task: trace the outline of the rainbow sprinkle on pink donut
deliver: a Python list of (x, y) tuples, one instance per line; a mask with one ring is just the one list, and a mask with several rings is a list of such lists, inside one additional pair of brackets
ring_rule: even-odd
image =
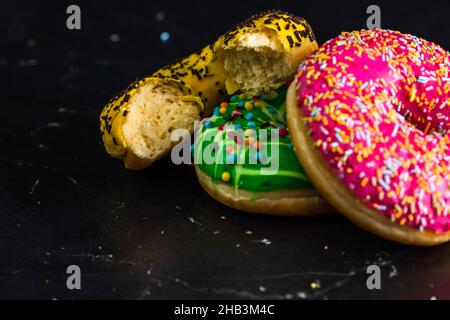
[(303, 62), (296, 78), (298, 101), (316, 148), (329, 165), (333, 172), (362, 203), (400, 224), (437, 233), (442, 233), (450, 230), (450, 173), (448, 169), (450, 158), (450, 142), (448, 130), (450, 125), (450, 54), (437, 45), (414, 36), (387, 30), (364, 30), (349, 33), (345, 32), (324, 44), (321, 48)]

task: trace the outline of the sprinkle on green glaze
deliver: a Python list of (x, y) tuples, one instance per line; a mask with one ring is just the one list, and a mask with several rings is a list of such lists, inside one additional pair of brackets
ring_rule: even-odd
[[(255, 97), (250, 97), (243, 94), (239, 94), (232, 96), (229, 102), (223, 102), (214, 109), (214, 114), (209, 118), (204, 119), (199, 129), (196, 133), (196, 155), (197, 159), (201, 158), (206, 148), (212, 148), (214, 143), (218, 143), (213, 163), (208, 164), (203, 161), (196, 165), (211, 178), (212, 182), (221, 181), (231, 185), (238, 189), (256, 192), (265, 192), (295, 189), (309, 189), (313, 187), (299, 163), (293, 150), (290, 137), (285, 125), (286, 121), (285, 102), (287, 86), (283, 86), (275, 91)], [(225, 139), (225, 135), (230, 132), (230, 128), (246, 130), (251, 129), (256, 130), (256, 137), (260, 136), (260, 129), (274, 129), (279, 130), (279, 165), (278, 172), (274, 175), (261, 175), (261, 168), (269, 168), (271, 164), (251, 161), (250, 157), (255, 155), (257, 147), (249, 136), (239, 145), (232, 139)], [(266, 149), (267, 157), (271, 156), (272, 146), (268, 145)], [(266, 143), (272, 144), (269, 138)], [(244, 164), (236, 164), (232, 162), (240, 162)], [(233, 149), (237, 152), (229, 152)], [(226, 140), (227, 145), (222, 142)], [(265, 156), (259, 154), (260, 158)]]

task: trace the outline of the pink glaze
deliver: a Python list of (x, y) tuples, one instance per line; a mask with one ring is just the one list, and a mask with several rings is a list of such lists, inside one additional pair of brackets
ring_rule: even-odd
[(450, 93), (449, 63), (450, 55), (441, 47), (414, 36), (386, 30), (364, 30), (358, 32), (344, 33), (326, 43), (300, 66), (296, 81), (298, 89), (298, 100), (316, 147), (334, 173), (362, 203), (400, 224), (441, 233), (450, 230), (450, 174), (447, 168), (450, 160), (449, 137)]

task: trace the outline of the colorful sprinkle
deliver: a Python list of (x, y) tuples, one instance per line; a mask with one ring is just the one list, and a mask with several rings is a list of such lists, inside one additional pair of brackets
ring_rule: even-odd
[(231, 178), (231, 174), (229, 172), (225, 171), (226, 172), (223, 172), (221, 176), (221, 180), (225, 182), (229, 182)]
[(244, 103), (246, 104), (244, 105), (246, 110), (251, 110), (253, 109), (253, 105), (252, 102), (248, 101)]
[(248, 121), (248, 123), (247, 124), (250, 129), (254, 129), (256, 126), (256, 125), (255, 121)]
[(450, 206), (450, 172), (449, 168), (450, 154), (450, 136), (447, 130), (450, 126), (450, 86), (447, 80), (450, 69), (450, 54), (439, 46), (417, 37), (386, 30), (365, 30), (344, 33), (329, 41), (304, 61), (295, 80), (298, 88), (298, 101), (315, 146), (335, 174), (362, 202), (398, 224), (439, 233), (450, 231), (450, 216), (447, 211)]

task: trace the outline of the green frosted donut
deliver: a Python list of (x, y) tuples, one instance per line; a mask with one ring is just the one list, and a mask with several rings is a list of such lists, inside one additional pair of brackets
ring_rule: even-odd
[[(232, 96), (229, 102), (223, 102), (214, 109), (213, 116), (202, 120), (202, 124), (195, 133), (194, 155), (197, 167), (214, 181), (221, 181), (237, 189), (255, 192), (266, 192), (299, 189), (312, 189), (313, 187), (299, 163), (293, 149), (286, 123), (285, 103), (287, 87), (283, 87), (260, 96), (250, 97), (243, 94)], [(261, 174), (261, 168), (269, 168), (270, 164), (266, 162), (273, 154), (274, 147), (278, 147), (279, 163), (277, 173), (267, 175)], [(204, 158), (205, 151), (211, 151), (215, 145), (215, 152), (211, 152), (213, 159), (212, 163), (205, 163)], [(262, 129), (267, 129), (268, 139), (261, 144)], [(278, 142), (271, 141), (272, 129), (278, 133)]]

